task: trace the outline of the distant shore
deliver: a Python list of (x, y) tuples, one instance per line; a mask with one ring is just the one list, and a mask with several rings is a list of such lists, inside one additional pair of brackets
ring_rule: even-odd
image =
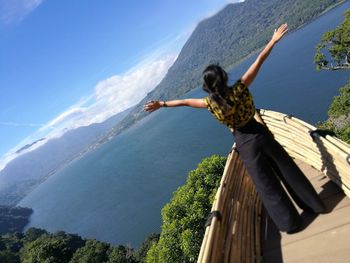
[[(345, 1), (347, 0), (342, 0), (342, 1), (337, 3), (330, 6), (320, 13), (313, 18), (299, 26), (294, 29), (289, 31), (289, 34), (294, 32), (308, 25), (335, 8), (347, 2)], [(240, 64), (244, 62), (246, 60), (250, 58), (258, 53), (262, 50), (264, 46), (261, 47), (252, 52), (248, 55), (240, 59), (236, 62), (233, 63), (233, 64), (226, 67), (227, 71), (231, 71)]]

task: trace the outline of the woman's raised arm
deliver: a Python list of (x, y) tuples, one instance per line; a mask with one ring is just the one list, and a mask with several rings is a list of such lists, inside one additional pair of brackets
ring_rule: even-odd
[(288, 28), (287, 24), (283, 24), (276, 30), (275, 28), (275, 31), (270, 41), (259, 55), (255, 61), (250, 67), (244, 75), (242, 76), (241, 81), (247, 86), (248, 86), (252, 83), (260, 69), (261, 66), (268, 56), (276, 43), (287, 33), (288, 29)]
[(154, 100), (147, 102), (144, 106), (144, 111), (147, 111), (152, 112), (160, 108), (161, 107), (173, 107), (184, 106), (188, 106), (196, 108), (205, 108), (207, 107), (203, 99), (204, 98), (195, 99), (197, 98), (193, 98), (189, 99), (176, 100), (166, 101), (157, 101), (159, 100), (153, 101)]

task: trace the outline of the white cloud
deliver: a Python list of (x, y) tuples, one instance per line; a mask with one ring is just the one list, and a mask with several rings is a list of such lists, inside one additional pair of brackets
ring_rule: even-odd
[(0, 21), (5, 24), (17, 23), (21, 21), (29, 14), (37, 8), (43, 1), (44, 0), (0, 0)]
[(101, 122), (114, 115), (130, 107), (135, 105), (147, 95), (147, 93), (154, 89), (164, 76), (177, 57), (175, 54), (167, 54), (160, 57), (151, 59), (147, 58), (136, 66), (125, 73), (112, 76), (100, 82), (95, 86), (94, 93), (88, 97), (80, 99), (77, 103), (73, 105), (46, 124), (41, 126), (37, 131), (25, 139), (3, 156), (0, 162), (0, 170), (4, 168), (7, 163), (18, 156), (15, 152), (22, 147), (44, 137), (47, 138), (20, 154), (36, 149), (52, 138), (60, 136), (67, 131), (79, 127)]
[(156, 86), (165, 74), (169, 67), (174, 62), (175, 56), (173, 55), (167, 55), (167, 56), (152, 62), (147, 65), (140, 68), (135, 68), (126, 73), (127, 74), (113, 76), (97, 84), (95, 93), (96, 99), (108, 104), (112, 104), (117, 112), (121, 111), (135, 104), (143, 98), (150, 91)]
[[(154, 89), (165, 75), (168, 69), (175, 61), (176, 55), (170, 55), (168, 54), (147, 63), (142, 62), (137, 66), (122, 74), (114, 75), (100, 82), (95, 86), (94, 93), (86, 99), (82, 99), (81, 101), (74, 105), (43, 127), (42, 130), (47, 130), (53, 126), (53, 133), (49, 133), (49, 137), (57, 136), (61, 133), (57, 130), (73, 129), (82, 126), (86, 126), (93, 123), (99, 123), (116, 114), (130, 107), (135, 105), (147, 95), (147, 93)], [(89, 102), (89, 106), (83, 106)]]

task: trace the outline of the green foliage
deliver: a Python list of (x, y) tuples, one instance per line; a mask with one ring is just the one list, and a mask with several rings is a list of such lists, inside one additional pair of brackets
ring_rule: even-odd
[(349, 121), (345, 124), (344, 124), (343, 128), (339, 129), (333, 124), (331, 119), (329, 119), (325, 121), (318, 124), (317, 126), (320, 130), (321, 129), (332, 131), (336, 134), (336, 137), (349, 144), (350, 144), (350, 121)]
[[(325, 33), (322, 37), (321, 41), (317, 46), (314, 61), (317, 65), (317, 69), (350, 69), (350, 8), (345, 13), (345, 18), (342, 24), (337, 27), (333, 30)], [(319, 128), (333, 131), (340, 139), (350, 144), (350, 79), (349, 83), (343, 87), (339, 89), (340, 95), (334, 97), (328, 112), (329, 118), (322, 123), (318, 124)], [(327, 60), (330, 56), (335, 64)], [(325, 54), (325, 50), (329, 55)]]
[(318, 124), (318, 128), (323, 129), (330, 130), (334, 132), (340, 139), (350, 144), (350, 80), (349, 83), (343, 87), (339, 89), (341, 95), (333, 97), (333, 101), (328, 112), (329, 118), (324, 122)]
[(163, 263), (170, 262), (195, 262), (199, 252), (205, 229), (204, 225), (211, 208), (218, 187), (222, 176), (226, 161), (226, 157), (221, 157), (216, 154), (211, 157), (203, 159), (196, 169), (189, 172), (186, 184), (180, 187), (176, 190), (170, 203), (166, 204), (162, 211), (162, 218), (163, 222), (161, 235), (158, 243), (153, 243), (147, 254), (146, 262), (159, 262)]
[(350, 144), (350, 121), (344, 128), (339, 135), (340, 139), (349, 144)]
[(147, 253), (152, 245), (158, 242), (160, 237), (160, 234), (156, 233), (151, 233), (141, 245), (135, 254), (136, 261), (142, 263), (146, 262), (146, 259)]
[(317, 70), (324, 69), (330, 69), (334, 70), (339, 69), (350, 69), (350, 9), (344, 13), (345, 18), (343, 23), (335, 29), (331, 31), (325, 33), (322, 37), (320, 43), (316, 47), (316, 53), (313, 61), (317, 64)]
[(132, 263), (145, 262), (145, 256), (151, 243), (155, 242), (159, 239), (159, 235), (153, 234), (148, 237), (141, 246), (139, 251), (134, 251), (131, 247), (121, 246), (113, 247), (106, 243), (100, 242), (96, 240), (84, 240), (78, 235), (67, 234), (62, 231), (51, 234), (44, 230), (35, 228), (31, 228), (24, 234), (20, 233), (8, 234), (0, 236), (0, 262), (11, 262), (39, 263), (52, 262), (56, 263), (65, 262), (82, 262), (86, 263), (90, 262), (95, 263), (95, 262), (122, 263)]
[(34, 228), (29, 228), (25, 234), (25, 242), (29, 242), (33, 241), (37, 239), (43, 235), (47, 235), (48, 233), (48, 232), (42, 229)]
[(44, 234), (34, 241), (25, 244), (23, 248), (20, 253), (21, 262), (28, 263), (67, 263), (72, 258), (73, 254), (77, 248), (84, 245), (84, 241), (79, 236), (73, 235), (69, 235), (59, 231), (56, 235), (50, 235)]
[(143, 262), (136, 259), (134, 253), (133, 249), (123, 246), (116, 246), (118, 247), (114, 247), (109, 255), (108, 262), (109, 263), (134, 263)]
[(339, 89), (340, 95), (333, 98), (333, 101), (327, 114), (331, 117), (336, 118), (342, 115), (346, 115), (350, 113), (350, 80), (349, 83), (345, 86)]
[(105, 243), (95, 240), (88, 240), (85, 245), (85, 246), (78, 249), (73, 256), (73, 257), (70, 262), (73, 263), (84, 263), (107, 262), (110, 246), (109, 244)]
[(79, 236), (58, 232), (52, 235), (43, 229), (31, 228), (24, 234), (20, 233), (10, 234), (0, 236), (0, 262), (17, 262), (34, 263), (86, 262), (132, 263), (143, 262), (192, 262), (196, 261), (204, 233), (204, 225), (206, 218), (210, 211), (226, 162), (226, 157), (221, 157), (217, 155), (204, 159), (198, 166), (196, 170), (190, 171), (185, 185), (177, 189), (171, 202), (162, 209), (163, 225), (162, 234), (151, 234), (143, 243), (137, 252), (131, 248), (123, 246), (112, 247), (108, 244), (94, 240), (84, 240)]

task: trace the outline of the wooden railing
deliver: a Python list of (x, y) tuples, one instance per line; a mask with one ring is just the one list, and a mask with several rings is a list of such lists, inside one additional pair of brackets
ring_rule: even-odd
[[(226, 164), (221, 182), (212, 207), (212, 217), (206, 229), (198, 259), (200, 263), (230, 263), (262, 262), (262, 255), (260, 241), (261, 233), (261, 203), (254, 186), (242, 162), (233, 147)], [(260, 114), (257, 118), (264, 122), (277, 140), (287, 151), (293, 157), (307, 163), (322, 172), (343, 189), (350, 198), (350, 146), (338, 139), (329, 135), (323, 135), (313, 126), (296, 118), (277, 112), (266, 110), (260, 110)]]
[(342, 188), (347, 196), (350, 197), (350, 145), (330, 135), (321, 136), (322, 132), (320, 132), (313, 126), (303, 121), (291, 116), (277, 112), (266, 110), (260, 110), (260, 114), (263, 120), (273, 134), (275, 138), (287, 151), (291, 156), (308, 164), (325, 174), (334, 182)]
[(228, 157), (223, 176), (212, 207), (212, 212), (217, 215), (211, 218), (211, 225), (207, 227), (203, 241), (199, 257), (197, 262), (255, 262), (254, 258), (261, 256), (260, 245), (260, 237), (261, 203), (254, 186), (242, 162), (239, 158), (238, 153), (233, 149)]

